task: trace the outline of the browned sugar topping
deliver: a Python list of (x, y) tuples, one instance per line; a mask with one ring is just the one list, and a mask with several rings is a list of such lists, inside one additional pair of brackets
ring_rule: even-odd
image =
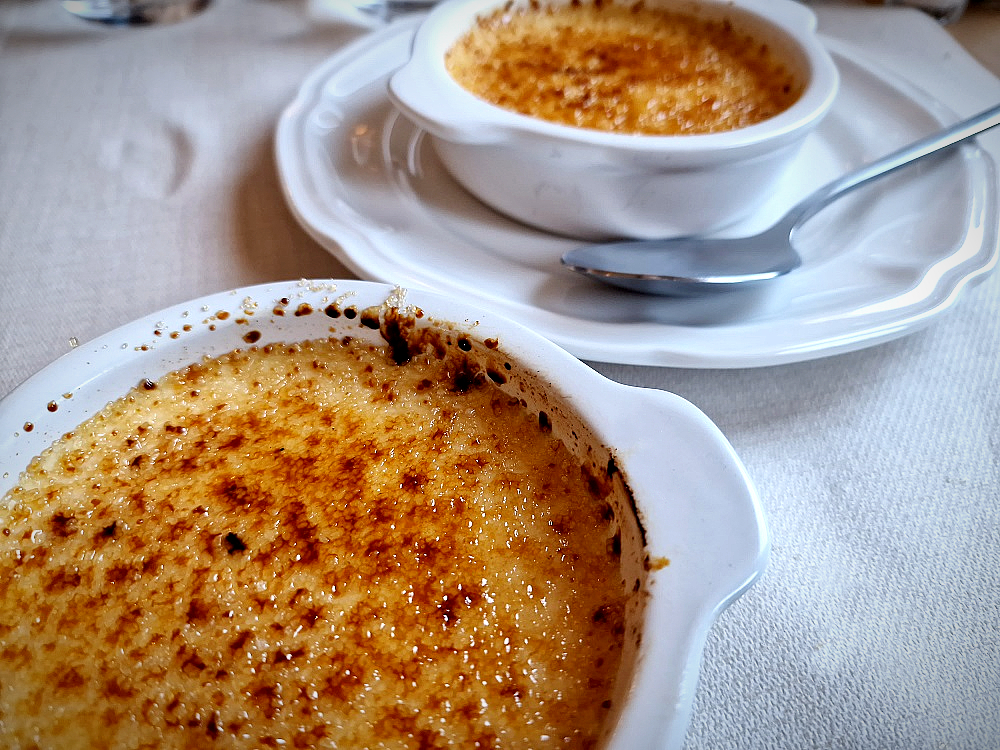
[(506, 109), (561, 124), (620, 133), (660, 135), (696, 134), (731, 130), (758, 123), (787, 109), (799, 96), (801, 87), (765, 45), (740, 32), (727, 20), (702, 19), (665, 10), (595, 0), (592, 4), (578, 2), (556, 7), (534, 4), (516, 9), (504, 8), (478, 20), (476, 26), (450, 49), (445, 60), (450, 74), (465, 88), (481, 98)]
[(621, 578), (617, 526), (605, 496), (608, 480), (572, 457), (541, 420), (453, 355), (407, 352), (400, 365), (380, 350), (356, 343), (318, 341), (229, 354), (136, 388), (36, 459), (4, 502), (0, 526), (0, 746), (20, 748), (593, 747), (606, 717), (621, 656), (626, 587)]

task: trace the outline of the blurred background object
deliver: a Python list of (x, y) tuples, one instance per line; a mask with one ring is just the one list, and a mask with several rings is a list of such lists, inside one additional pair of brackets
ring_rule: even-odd
[(427, 11), (440, 0), (307, 0), (310, 15), (315, 18), (335, 22), (348, 22), (363, 27), (377, 28), (394, 19), (411, 13)]
[(210, 0), (61, 0), (63, 7), (71, 13), (85, 20), (112, 25), (135, 25), (178, 22), (197, 13), (209, 6)]
[(886, 5), (894, 5), (915, 7), (928, 13), (944, 24), (951, 23), (960, 18), (966, 9), (969, 0), (884, 0)]

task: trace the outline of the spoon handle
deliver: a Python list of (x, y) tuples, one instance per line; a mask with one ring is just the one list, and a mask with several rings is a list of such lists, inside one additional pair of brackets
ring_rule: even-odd
[(930, 155), (934, 154), (975, 136), (1000, 124), (1000, 105), (996, 105), (976, 115), (902, 148), (826, 184), (790, 210), (782, 223), (787, 228), (795, 227), (814, 215), (831, 202), (845, 193), (870, 181)]

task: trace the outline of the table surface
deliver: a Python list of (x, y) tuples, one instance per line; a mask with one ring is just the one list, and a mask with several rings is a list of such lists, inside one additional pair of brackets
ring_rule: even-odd
[[(732, 441), (758, 487), (774, 543), (769, 566), (761, 580), (720, 616), (707, 642), (687, 745), (692, 748), (996, 748), (1000, 730), (1000, 279), (994, 273), (923, 330), (881, 346), (811, 362), (748, 370), (687, 370), (602, 364), (593, 366), (616, 380), (678, 392), (705, 411)], [(66, 14), (55, 0), (13, 0), (0, 4), (0, 352), (0, 397), (70, 347), (156, 310), (226, 288), (283, 279), (351, 276), (298, 226), (282, 196), (273, 157), (274, 123), (306, 74), (363, 30), (332, 19), (319, 0), (218, 0), (202, 15), (174, 26), (124, 30), (90, 25)], [(963, 115), (1000, 101), (1000, 11), (975, 3), (960, 22), (944, 31), (914, 10), (815, 2), (822, 31), (850, 40)], [(997, 136), (980, 141), (1000, 159)]]

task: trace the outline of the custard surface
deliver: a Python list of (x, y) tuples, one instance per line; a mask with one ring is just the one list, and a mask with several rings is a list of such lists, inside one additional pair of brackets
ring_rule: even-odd
[(560, 6), (536, 5), (501, 9), (477, 20), (476, 25), (446, 53), (446, 67), (458, 83), (480, 98), (511, 111), (566, 125), (627, 134), (668, 135), (701, 134), (732, 130), (758, 123), (786, 110), (799, 97), (801, 86), (766, 46), (736, 29), (729, 20), (701, 18), (661, 9), (596, 0)]
[(367, 343), (319, 340), (231, 353), (139, 385), (36, 459), (5, 499), (0, 517), (0, 745), (9, 748), (212, 748), (593, 747), (607, 715), (622, 651), (624, 607), (633, 590), (622, 581), (617, 524), (606, 498), (606, 481), (573, 457), (542, 420), (457, 358), (424, 353), (401, 365)]

